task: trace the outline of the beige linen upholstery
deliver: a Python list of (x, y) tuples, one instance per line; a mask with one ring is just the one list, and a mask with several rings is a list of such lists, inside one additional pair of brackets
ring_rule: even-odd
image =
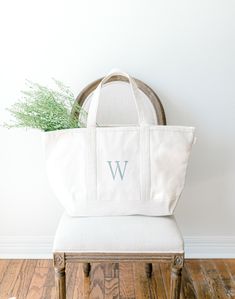
[(71, 217), (66, 214), (64, 214), (61, 219), (55, 236), (53, 252), (144, 252), (175, 253), (173, 252), (183, 253), (183, 239), (173, 216), (162, 217), (132, 216), (98, 217)]

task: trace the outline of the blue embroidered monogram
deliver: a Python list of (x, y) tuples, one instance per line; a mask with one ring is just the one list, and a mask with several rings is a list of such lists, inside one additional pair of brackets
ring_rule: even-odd
[(120, 161), (115, 161), (116, 165), (115, 172), (113, 169), (112, 165), (112, 161), (107, 161), (108, 164), (113, 178), (113, 180), (115, 180), (117, 172), (118, 170), (121, 180), (123, 180), (125, 174), (126, 168), (128, 161), (122, 161), (124, 162), (124, 166), (122, 171), (120, 165)]

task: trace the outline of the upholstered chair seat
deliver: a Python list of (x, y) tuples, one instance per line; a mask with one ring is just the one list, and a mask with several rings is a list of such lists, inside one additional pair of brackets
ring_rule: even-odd
[(53, 252), (140, 252), (169, 253), (183, 253), (183, 240), (180, 232), (177, 226), (174, 216), (160, 217), (138, 216), (126, 216), (104, 217), (70, 217), (65, 213), (62, 217), (58, 226), (54, 241)]

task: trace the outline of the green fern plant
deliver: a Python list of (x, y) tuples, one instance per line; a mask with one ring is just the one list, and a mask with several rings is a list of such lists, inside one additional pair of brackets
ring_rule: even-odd
[(74, 95), (69, 87), (65, 85), (60, 81), (53, 79), (56, 87), (52, 89), (48, 87), (26, 80), (27, 90), (21, 92), (22, 96), (19, 101), (12, 105), (8, 110), (12, 115), (14, 120), (10, 124), (5, 124), (8, 128), (15, 127), (19, 127), (36, 128), (45, 131), (49, 131), (73, 128), (78, 128), (83, 127), (86, 125), (70, 114), (72, 110), (80, 114), (84, 114), (82, 119), (86, 119), (86, 112), (77, 104), (75, 104), (75, 99)]

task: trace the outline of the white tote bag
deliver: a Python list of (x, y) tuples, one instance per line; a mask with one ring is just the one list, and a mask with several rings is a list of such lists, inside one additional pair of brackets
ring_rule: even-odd
[[(187, 165), (190, 152), (194, 139), (194, 128), (179, 126), (161, 126), (148, 124), (140, 99), (139, 91), (134, 80), (127, 74), (120, 72), (110, 74), (103, 79), (94, 92), (88, 113), (86, 128), (60, 130), (45, 133), (45, 148), (47, 171), (50, 183), (56, 195), (70, 216), (79, 216), (132, 215), (136, 214), (162, 216), (172, 214), (184, 186)], [(114, 75), (123, 75), (129, 80), (133, 98), (133, 109), (137, 110), (139, 123), (135, 126), (111, 127), (96, 127), (96, 119), (98, 106), (101, 99), (100, 94), (102, 86)]]

